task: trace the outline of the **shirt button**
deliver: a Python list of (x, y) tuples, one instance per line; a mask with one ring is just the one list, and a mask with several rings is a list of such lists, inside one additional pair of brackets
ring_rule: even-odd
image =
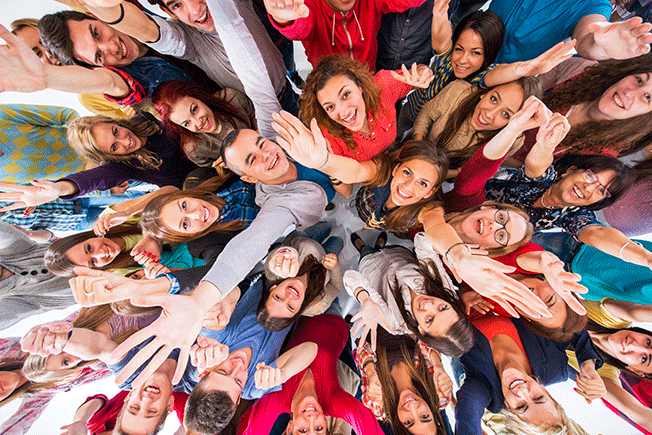
[(28, 275), (28, 272), (27, 271), (23, 271), (22, 273), (21, 271), (21, 275), (26, 276), (24, 275)]
[(45, 274), (49, 273), (48, 269), (43, 269), (40, 271), (44, 274)]
[(34, 270), (30, 272), (32, 276), (33, 275), (37, 275), (38, 273), (38, 271)]

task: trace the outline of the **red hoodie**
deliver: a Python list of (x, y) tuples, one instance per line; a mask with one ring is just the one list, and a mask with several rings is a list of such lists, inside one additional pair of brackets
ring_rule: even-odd
[(300, 18), (283, 26), (277, 24), (270, 15), (270, 20), (277, 29), (289, 39), (302, 41), (308, 59), (314, 68), (322, 57), (333, 54), (346, 54), (365, 63), (373, 70), (375, 67), (378, 47), (376, 36), (380, 28), (382, 15), (391, 12), (402, 12), (408, 9), (423, 4), (425, 0), (358, 0), (352, 9), (346, 13), (340, 12), (332, 9), (325, 0), (306, 0), (305, 4), (310, 10), (309, 16), (305, 18)]

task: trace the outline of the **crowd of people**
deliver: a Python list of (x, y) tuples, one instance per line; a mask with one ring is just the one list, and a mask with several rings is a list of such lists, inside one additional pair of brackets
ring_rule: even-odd
[[(572, 379), (576, 401), (600, 401), (631, 425), (632, 433), (652, 434), (652, 331), (635, 325), (652, 321), (652, 242), (631, 238), (652, 232), (652, 32), (650, 0), (187, 0), (60, 0), (61, 12), (0, 24), (0, 91), (32, 92), (49, 89), (73, 93), (92, 115), (80, 117), (73, 109), (49, 105), (0, 104), (0, 330), (54, 309), (75, 309), (67, 318), (33, 326), (23, 337), (0, 337), (0, 407), (21, 400), (18, 411), (0, 426), (1, 434), (25, 435), (57, 393), (105, 378), (113, 378), (122, 391), (111, 398), (101, 391), (82, 402), (62, 434), (157, 434), (175, 410), (181, 434), (481, 435), (486, 434), (587, 434), (545, 387)], [(300, 41), (312, 68), (305, 78), (297, 72), (292, 41)], [(356, 230), (343, 237), (340, 224), (351, 211), (358, 216)], [(355, 265), (341, 260), (344, 246), (355, 247)]]

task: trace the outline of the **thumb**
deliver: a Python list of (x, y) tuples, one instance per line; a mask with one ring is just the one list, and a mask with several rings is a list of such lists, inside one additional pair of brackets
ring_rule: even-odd
[(163, 307), (167, 301), (167, 295), (137, 295), (130, 298), (130, 301), (133, 305), (141, 307), (154, 307), (158, 306)]
[(256, 366), (256, 370), (258, 370), (262, 369), (265, 365), (265, 363), (263, 362), (259, 362)]
[(316, 141), (317, 139), (322, 140), (324, 139), (316, 119), (312, 117), (310, 124), (310, 129)]
[(309, 9), (306, 5), (302, 3), (296, 10), (298, 16), (302, 18), (305, 18), (309, 16)]
[(68, 332), (73, 329), (73, 327), (72, 323), (68, 322), (61, 322), (49, 326), (48, 328), (50, 332), (61, 333)]
[(97, 270), (82, 266), (79, 266), (74, 268), (74, 273), (78, 276), (97, 276), (106, 277), (107, 272), (101, 271), (102, 270)]

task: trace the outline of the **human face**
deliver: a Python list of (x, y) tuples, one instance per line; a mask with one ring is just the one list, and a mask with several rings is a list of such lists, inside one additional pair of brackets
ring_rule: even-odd
[(437, 433), (437, 427), (433, 417), (433, 413), (424, 400), (418, 394), (408, 389), (406, 389), (400, 392), (397, 411), (400, 422), (411, 434), (418, 435), (429, 435)]
[(235, 404), (239, 403), (241, 393), (248, 377), (248, 367), (252, 356), (244, 350), (240, 349), (230, 353), (228, 357), (214, 369), (206, 375), (208, 378), (205, 388), (215, 388), (228, 394)]
[(471, 29), (466, 29), (460, 33), (460, 35), (454, 45), (451, 60), (454, 76), (459, 79), (464, 79), (479, 71), (484, 61), (484, 44), (479, 34), (475, 31)]
[(326, 2), (333, 10), (341, 12), (348, 12), (354, 7), (358, 0), (325, 0)]
[(418, 295), (412, 298), (411, 306), (413, 315), (419, 324), (418, 328), (421, 333), (433, 337), (444, 337), (452, 325), (459, 320), (459, 316), (450, 304), (439, 298), (426, 295)]
[(117, 156), (130, 154), (138, 150), (144, 145), (144, 139), (137, 136), (130, 130), (115, 123), (99, 123), (91, 128), (91, 132), (98, 148), (103, 152), (109, 155)]
[[(567, 314), (566, 305), (562, 298), (558, 296), (547, 281), (536, 278), (523, 278), (517, 280), (523, 284), (546, 304), (552, 316), (532, 319), (543, 326), (551, 328), (557, 328), (562, 326), (566, 320)], [(522, 315), (530, 317), (518, 310)]]
[(555, 403), (543, 385), (534, 380), (533, 378), (520, 370), (513, 368), (507, 368), (501, 375), (502, 390), (505, 398), (505, 405), (519, 416), (524, 421), (536, 425), (550, 424), (558, 421), (560, 417)]
[(220, 210), (214, 205), (204, 200), (196, 198), (186, 197), (177, 199), (162, 206), (160, 212), (160, 221), (166, 227), (176, 232), (183, 234), (196, 234), (204, 231), (217, 221), (220, 216)]
[(48, 355), (46, 363), (46, 369), (49, 371), (59, 371), (72, 368), (74, 367), (82, 361), (81, 358), (71, 355), (65, 352), (54, 355)]
[(649, 335), (628, 330), (622, 330), (612, 334), (608, 337), (609, 353), (619, 360), (625, 363), (632, 370), (638, 373), (652, 373), (652, 364), (650, 360), (652, 359), (652, 337)]
[(598, 100), (598, 116), (602, 119), (626, 119), (647, 113), (652, 112), (652, 80), (651, 73), (643, 73), (641, 74), (629, 75), (620, 80), (608, 88)]
[(5, 399), (19, 387), (23, 378), (20, 374), (18, 370), (14, 371), (0, 371), (0, 401)]
[(525, 238), (527, 230), (527, 223), (524, 217), (512, 211), (504, 209), (500, 209), (500, 213), (497, 214), (498, 209), (494, 207), (482, 207), (481, 209), (470, 214), (462, 218), (455, 219), (450, 223), (458, 223), (455, 227), (462, 240), (467, 243), (478, 244), (482, 247), (487, 248), (496, 248), (519, 242)]
[(112, 239), (95, 237), (79, 243), (70, 248), (66, 253), (67, 258), (77, 265), (92, 268), (99, 268), (110, 264), (117, 256), (121, 251), (120, 246)]
[(439, 177), (439, 168), (431, 163), (421, 160), (414, 159), (396, 166), (392, 173), (393, 176), (390, 185), (391, 190), (390, 195), (391, 202), (396, 206), (401, 206), (413, 204), (423, 199), (430, 197), (435, 191), (437, 187), (436, 183)]
[(359, 131), (366, 126), (368, 127), (367, 111), (363, 96), (363, 91), (355, 82), (345, 75), (340, 75), (331, 78), (327, 81), (324, 87), (316, 93), (318, 102), (332, 120), (352, 131)]
[(285, 280), (279, 284), (270, 288), (270, 295), (266, 304), (266, 308), (271, 317), (278, 318), (291, 318), (298, 313), (305, 298), (305, 294), (307, 283), (307, 275), (303, 275), (295, 278), (290, 278)]
[(170, 121), (175, 124), (180, 126), (194, 133), (211, 133), (215, 131), (218, 126), (213, 112), (209, 107), (200, 100), (189, 96), (185, 96), (177, 101), (174, 105), (170, 115)]
[(292, 419), (289, 425), (289, 434), (314, 435), (321, 435), (326, 434), (326, 429), (327, 425), (323, 410), (315, 396), (307, 396), (294, 408), (295, 410), (292, 414)]
[(579, 170), (575, 168), (570, 168), (562, 177), (561, 181), (551, 186), (551, 196), (555, 196), (559, 198), (562, 203), (569, 206), (585, 206), (596, 203), (610, 196), (608, 192), (608, 187), (613, 181), (616, 176), (616, 172), (611, 169), (595, 173), (589, 170)]
[(56, 65), (56, 61), (50, 57), (42, 44), (40, 40), (40, 36), (38, 30), (33, 27), (27, 26), (22, 28), (17, 32), (16, 36), (25, 42), (32, 50), (44, 64)]
[(260, 136), (256, 131), (246, 129), (241, 131), (236, 139), (230, 147), (225, 150), (225, 155), (226, 161), (230, 168), (234, 169), (236, 173), (242, 174), (241, 179), (246, 182), (255, 182), (259, 181), (264, 184), (281, 184), (285, 178), (287, 178), (291, 168), (288, 160), (284, 152), (279, 145)]
[(144, 384), (141, 388), (132, 390), (128, 395), (125, 402), (126, 409), (122, 417), (121, 424), (121, 428), (131, 434), (149, 434), (153, 433), (163, 415), (169, 413), (173, 408), (174, 400), (171, 395), (172, 389), (172, 385), (169, 378), (165, 375), (156, 371)]
[(506, 126), (511, 118), (520, 108), (523, 102), (524, 96), (523, 90), (519, 84), (515, 82), (511, 82), (506, 84), (495, 87), (486, 94), (482, 95), (473, 112), (471, 119), (471, 126), (478, 131), (487, 131), (498, 130)]
[(164, 3), (171, 14), (182, 22), (193, 27), (210, 32), (215, 31), (215, 25), (212, 17), (205, 0), (165, 0)]
[(98, 20), (86, 20), (78, 21), (68, 20), (68, 25), (73, 46), (73, 52), (76, 60), (95, 66), (112, 66), (116, 67), (127, 66), (144, 54), (135, 40), (123, 33)]

